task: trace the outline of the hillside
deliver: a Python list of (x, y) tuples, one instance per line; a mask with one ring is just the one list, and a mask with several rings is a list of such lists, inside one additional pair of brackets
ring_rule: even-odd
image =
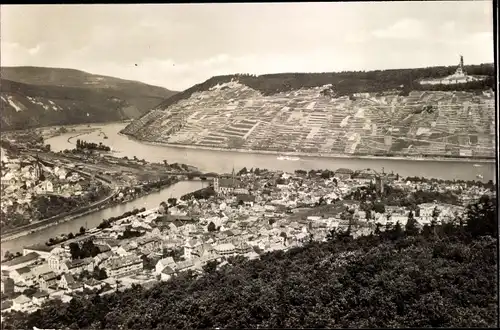
[(452, 86), (448, 85), (420, 86), (418, 81), (423, 78), (441, 77), (453, 73), (456, 67), (442, 67), (421, 69), (307, 74), (281, 74), (257, 76), (239, 75), (214, 77), (202, 83), (175, 95), (127, 126), (122, 132), (145, 141), (194, 146), (308, 153), (391, 156), (396, 155), (419, 156), (478, 157), (487, 158), (494, 157), (494, 120), (493, 67), (489, 65), (467, 66), (467, 73), (489, 77), (485, 81), (475, 82)]
[(91, 74), (81, 71), (70, 69), (30, 67), (6, 67), (1, 69), (2, 82), (0, 103), (2, 108), (1, 125), (3, 129), (17, 129), (43, 126), (114, 121), (136, 118), (175, 93), (164, 88), (149, 85), (139, 82)]
[(474, 206), (469, 209), (465, 224), (426, 225), (420, 230), (408, 226), (403, 230), (398, 224), (376, 234), (353, 239), (348, 233), (332, 233), (328, 242), (320, 243), (313, 242), (303, 247), (263, 254), (260, 259), (250, 260), (228, 258), (230, 264), (216, 269), (216, 264), (206, 264), (204, 275), (197, 276), (190, 271), (147, 289), (133, 284), (131, 289), (105, 296), (90, 294), (86, 297), (76, 297), (66, 304), (56, 301), (47, 302), (40, 310), (28, 315), (18, 312), (5, 315), (3, 329), (59, 328), (114, 329), (161, 329), (252, 328), (414, 328), (437, 327), (498, 327), (497, 243), (496, 201), (482, 198), (480, 210)]

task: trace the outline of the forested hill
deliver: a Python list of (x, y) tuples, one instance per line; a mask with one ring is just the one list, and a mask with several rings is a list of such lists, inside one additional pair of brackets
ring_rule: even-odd
[(494, 64), (482, 64), (478, 65), (469, 65), (464, 67), (468, 75), (489, 76), (485, 82), (465, 84), (461, 86), (429, 86), (423, 87), (418, 84), (419, 80), (425, 78), (438, 78), (453, 74), (457, 66), (445, 66), (409, 69), (401, 69), (366, 71), (348, 71), (333, 73), (286, 73), (257, 75), (242, 74), (215, 76), (202, 83), (193, 86), (167, 99), (156, 108), (163, 109), (181, 100), (189, 98), (193, 93), (205, 91), (218, 84), (229, 82), (235, 79), (242, 84), (260, 92), (264, 95), (270, 95), (306, 88), (318, 87), (330, 84), (336, 96), (341, 96), (364, 92), (381, 92), (391, 90), (457, 90), (485, 89), (494, 88)]
[(77, 70), (69, 69), (32, 67), (5, 67), (0, 69), (2, 81), (0, 97), (1, 115), (1, 129), (18, 129), (43, 126), (113, 121), (136, 118), (143, 114), (175, 93), (164, 88), (145, 84), (140, 82), (93, 74)]
[(147, 329), (240, 328), (307, 328), (494, 327), (498, 327), (497, 270), (497, 238), (498, 232), (495, 200), (484, 197), (475, 205), (468, 207), (467, 218), (454, 224), (425, 226), (419, 230), (411, 220), (404, 229), (397, 224), (373, 235), (353, 239), (349, 233), (331, 233), (328, 243), (310, 243), (303, 247), (261, 255), (261, 259), (249, 261), (235, 258), (229, 260), (231, 265), (216, 269), (213, 263), (205, 267), (205, 275), (196, 277), (190, 272), (148, 289), (137, 286), (122, 292), (102, 297), (95, 295), (84, 298), (75, 298), (68, 304), (54, 301), (45, 304), (42, 309), (30, 315), (19, 313), (7, 314), (3, 323), (4, 329), (56, 328), (121, 329)]

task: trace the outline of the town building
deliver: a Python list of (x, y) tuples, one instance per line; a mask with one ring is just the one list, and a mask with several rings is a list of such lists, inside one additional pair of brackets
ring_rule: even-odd
[(231, 243), (224, 243), (222, 244), (216, 245), (214, 248), (217, 253), (221, 256), (230, 256), (235, 254), (236, 253), (236, 249), (234, 245)]
[(52, 271), (41, 276), (39, 280), (39, 284), (41, 289), (44, 290), (48, 290), (49, 288), (57, 286), (58, 282), (58, 275)]
[(109, 278), (110, 277), (118, 278), (136, 274), (142, 271), (143, 267), (143, 261), (138, 256), (134, 255), (126, 255), (128, 256), (110, 258), (103, 263), (103, 266)]
[(39, 260), (40, 256), (37, 252), (31, 252), (23, 256), (15, 258), (2, 264), (2, 270), (9, 271), (24, 267), (31, 265), (35, 263)]
[(214, 177), (213, 184), (213, 188), (216, 193), (220, 195), (226, 195), (234, 193), (235, 189), (240, 189), (242, 184), (238, 179), (237, 181), (235, 177), (234, 168), (232, 174), (230, 178), (222, 176), (220, 177), (218, 176)]
[(175, 262), (173, 258), (171, 257), (166, 257), (168, 258), (164, 258), (158, 261), (155, 266), (155, 272), (157, 275), (161, 275), (161, 274), (166, 267), (175, 267)]
[(162, 282), (163, 281), (167, 281), (171, 279), (175, 274), (175, 272), (173, 268), (169, 266), (167, 266), (162, 270), (160, 274)]
[(346, 180), (351, 179), (352, 176), (354, 172), (353, 170), (345, 168), (338, 168), (334, 173), (334, 177), (338, 178), (342, 180)]
[(58, 273), (63, 271), (63, 264), (71, 260), (71, 254), (69, 248), (69, 246), (66, 246), (62, 247), (58, 247), (52, 250), (47, 260), (49, 266), (53, 271), (58, 272)]

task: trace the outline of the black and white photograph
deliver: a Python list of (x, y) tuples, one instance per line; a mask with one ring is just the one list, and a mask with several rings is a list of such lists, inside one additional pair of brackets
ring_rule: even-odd
[(498, 123), (496, 44), (497, 2), (483, 0), (454, 1), (385, 1), (230, 3), (0, 4), (0, 137), (1, 329), (298, 329), (375, 328), (499, 328)]

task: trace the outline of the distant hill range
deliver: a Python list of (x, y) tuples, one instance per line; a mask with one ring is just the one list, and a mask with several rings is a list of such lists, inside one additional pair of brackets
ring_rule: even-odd
[(393, 156), (397, 155), (465, 157), (494, 157), (494, 68), (492, 64), (462, 66), (469, 76), (481, 77), (467, 83), (423, 85), (419, 83), (424, 79), (438, 79), (454, 74), (457, 70), (457, 66), (361, 72), (319, 73), (288, 73), (257, 76), (253, 75), (230, 75), (213, 77), (171, 97), (127, 126), (122, 132), (143, 140), (172, 144), (230, 149), (265, 150), (279, 152), (293, 152)]
[(116, 121), (136, 118), (176, 93), (167, 89), (138, 82), (100, 75), (96, 75), (81, 71), (70, 69), (35, 67), (2, 67), (1, 72), (1, 91), (0, 95), (1, 113), (1, 127), (5, 130), (58, 125)]

